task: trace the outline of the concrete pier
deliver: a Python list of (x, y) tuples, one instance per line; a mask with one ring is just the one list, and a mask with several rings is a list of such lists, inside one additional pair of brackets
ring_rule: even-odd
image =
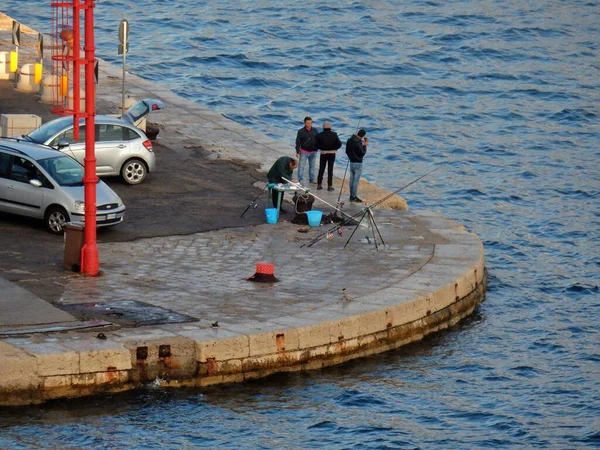
[[(316, 369), (399, 347), (454, 324), (472, 312), (484, 296), (486, 285), (484, 253), (480, 239), (461, 225), (435, 212), (407, 210), (406, 202), (397, 195), (373, 212), (385, 244), (375, 248), (372, 228), (360, 225), (352, 240), (344, 247), (354, 227), (346, 226), (310, 246), (305, 245), (333, 226), (324, 225), (306, 230), (283, 220), (274, 225), (243, 226), (187, 235), (150, 238), (126, 243), (100, 243), (102, 275), (96, 278), (68, 277), (61, 298), (53, 305), (44, 302), (43, 318), (33, 314), (44, 300), (1, 279), (0, 305), (11, 303), (18, 313), (0, 318), (0, 405), (24, 405), (53, 399), (122, 391), (151, 384), (168, 387), (195, 386), (247, 381), (279, 372)], [(150, 82), (128, 74), (127, 91), (138, 98), (154, 97), (163, 100), (167, 108), (151, 118), (161, 126), (160, 143), (181, 152), (193, 152), (200, 147), (212, 157), (259, 163), (265, 171), (279, 155), (293, 155), (293, 148), (245, 127)], [(100, 82), (97, 87), (98, 111), (114, 113), (121, 100), (120, 70), (100, 60)], [(248, 282), (258, 262), (273, 263), (278, 282), (273, 284)], [(380, 199), (388, 192), (363, 180), (359, 192), (369, 203)], [(0, 14), (0, 36), (6, 41), (9, 19)], [(338, 192), (322, 194), (324, 199), (334, 203)], [(360, 211), (361, 205), (346, 208), (350, 214)]]

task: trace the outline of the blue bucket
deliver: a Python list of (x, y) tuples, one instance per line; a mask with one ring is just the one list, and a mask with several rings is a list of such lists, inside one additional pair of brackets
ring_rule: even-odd
[(320, 226), (321, 221), (323, 213), (322, 211), (317, 210), (314, 210), (310, 211), (306, 211), (309, 226), (315, 227)]
[(267, 208), (265, 209), (266, 219), (266, 223), (269, 224), (273, 224), (277, 223), (278, 216), (277, 213), (277, 208)]

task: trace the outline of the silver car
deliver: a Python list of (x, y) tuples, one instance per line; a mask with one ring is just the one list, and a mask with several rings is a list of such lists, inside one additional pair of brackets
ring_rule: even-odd
[[(78, 162), (69, 156), (41, 145), (12, 139), (0, 139), (0, 211), (36, 218), (43, 219), (47, 228), (53, 233), (58, 234), (62, 233), (64, 225), (69, 221), (84, 222), (84, 187), (83, 183), (84, 169)], [(125, 207), (118, 195), (100, 180), (96, 186), (97, 206), (96, 225), (100, 227), (117, 225), (124, 220)]]
[[(155, 156), (151, 142), (147, 137), (144, 132), (134, 125), (152, 111), (163, 109), (165, 105), (160, 100), (150, 99), (145, 99), (133, 105), (122, 118), (100, 115), (95, 116), (95, 148), (97, 172), (97, 176), (121, 176), (126, 183), (134, 185), (143, 182), (148, 173), (155, 170)], [(29, 141), (50, 146), (70, 155), (84, 165), (86, 128), (84, 119), (80, 120), (78, 140), (74, 138), (72, 116), (67, 116), (47, 122), (23, 138)]]

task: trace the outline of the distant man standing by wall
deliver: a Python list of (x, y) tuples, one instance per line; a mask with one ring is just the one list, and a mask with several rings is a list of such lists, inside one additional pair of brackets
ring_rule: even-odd
[(358, 197), (357, 192), (359, 182), (362, 172), (363, 159), (367, 151), (368, 139), (366, 136), (366, 130), (360, 129), (357, 134), (353, 134), (351, 138), (349, 138), (346, 144), (346, 153), (349, 159), (349, 164), (350, 178), (349, 182), (350, 186), (350, 202), (362, 203), (363, 201)]
[(326, 121), (323, 124), (323, 131), (317, 135), (317, 149), (320, 150), (320, 160), (319, 171), (317, 181), (318, 185), (317, 188), (318, 190), (322, 189), (322, 185), (325, 168), (327, 165), (328, 171), (328, 191), (333, 191), (334, 189), (332, 185), (333, 179), (333, 169), (336, 157), (336, 151), (340, 148), (342, 144), (337, 134), (331, 130), (332, 126), (330, 122)]
[[(276, 184), (280, 183), (284, 184), (287, 182), (283, 179), (285, 178), (292, 181), (293, 170), (298, 166), (298, 161), (290, 157), (281, 156), (270, 169), (267, 175), (268, 183), (272, 183)], [(277, 209), (278, 200), (278, 196), (281, 195), (281, 205), (283, 205), (283, 197), (284, 193), (272, 189), (272, 197), (273, 207)], [(282, 206), (281, 209), (283, 211)]]
[(316, 182), (315, 166), (317, 153), (316, 140), (318, 133), (316, 129), (312, 127), (312, 117), (304, 117), (304, 127), (298, 130), (295, 146), (296, 150), (296, 157), (299, 158), (298, 173), (298, 180), (300, 184), (304, 185), (304, 171), (307, 161), (309, 166), (309, 180), (311, 184)]

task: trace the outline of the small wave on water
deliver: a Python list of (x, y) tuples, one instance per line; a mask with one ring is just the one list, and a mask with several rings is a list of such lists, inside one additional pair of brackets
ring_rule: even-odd
[(575, 110), (569, 109), (565, 109), (553, 115), (550, 119), (561, 121), (573, 122), (582, 123), (586, 123), (597, 122), (598, 114), (589, 110), (584, 108)]

